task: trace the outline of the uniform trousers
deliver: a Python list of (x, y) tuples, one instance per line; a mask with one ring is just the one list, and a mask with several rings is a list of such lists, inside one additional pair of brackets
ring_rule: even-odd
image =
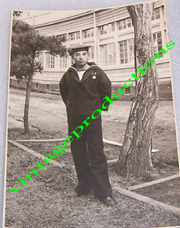
[(83, 135), (79, 138), (74, 137), (74, 139), (71, 143), (71, 150), (76, 170), (78, 180), (78, 184), (75, 190), (78, 193), (88, 192), (92, 189), (95, 197), (102, 200), (108, 196), (112, 197), (112, 190), (108, 175), (108, 170), (106, 157), (103, 150), (102, 130), (101, 121), (101, 116), (95, 119), (90, 119), (86, 122), (91, 123), (88, 127), (87, 125), (81, 123), (89, 117), (85, 115), (68, 115), (68, 125), (69, 135), (74, 135), (70, 133), (72, 133), (78, 126), (83, 125), (84, 129), (81, 134)]

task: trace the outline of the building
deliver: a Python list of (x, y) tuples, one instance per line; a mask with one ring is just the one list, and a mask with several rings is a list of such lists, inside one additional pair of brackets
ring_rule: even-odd
[[(71, 47), (80, 44), (86, 44), (91, 46), (90, 51), (90, 60), (98, 64), (107, 74), (112, 82), (113, 88), (115, 89), (123, 86), (124, 82), (134, 73), (134, 30), (131, 19), (126, 7), (113, 7), (103, 9), (91, 10), (71, 11), (64, 13), (60, 11), (58, 12), (24, 12), (21, 19), (31, 24), (42, 34), (49, 36), (54, 35), (63, 36), (65, 40), (64, 45), (67, 47)], [(63, 74), (72, 63), (71, 56), (57, 57), (51, 55), (46, 51), (42, 51), (38, 57), (44, 68), (42, 74), (35, 74), (34, 79), (33, 88), (34, 90), (51, 91), (58, 91), (58, 82)], [(160, 0), (155, 3), (155, 9), (152, 18), (152, 27), (154, 47), (154, 53), (156, 53), (163, 48), (165, 48), (168, 41), (167, 36), (167, 26), (165, 9), (164, 8), (164, 0)], [(171, 83), (170, 57), (169, 52), (156, 62), (159, 80), (160, 98), (172, 98)], [(122, 97), (122, 99), (131, 99), (136, 89), (132, 86), (126, 89), (125, 93)]]

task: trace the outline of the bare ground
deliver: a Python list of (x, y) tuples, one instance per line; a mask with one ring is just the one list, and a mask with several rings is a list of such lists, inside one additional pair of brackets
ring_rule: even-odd
[[(8, 152), (7, 167), (6, 224), (7, 227), (66, 227), (91, 227), (95, 228), (114, 227), (130, 228), (141, 227), (160, 227), (165, 226), (180, 225), (180, 216), (132, 199), (122, 195), (117, 192), (113, 192), (114, 196), (118, 202), (118, 206), (111, 208), (107, 208), (98, 201), (94, 199), (91, 194), (85, 197), (78, 197), (73, 193), (73, 189), (76, 185), (76, 176), (69, 147), (65, 153), (55, 160), (61, 163), (66, 163), (63, 168), (56, 167), (50, 164), (38, 173), (36, 177), (25, 185), (20, 187), (19, 192), (10, 193), (9, 190), (16, 185), (19, 177), (25, 177), (36, 165), (39, 159), (20, 149), (9, 144)], [(172, 101), (160, 101), (159, 107), (156, 113), (154, 124), (153, 143), (153, 148), (161, 151), (153, 154), (153, 163), (157, 170), (157, 175), (153, 178), (156, 179), (178, 173), (178, 166), (177, 147), (173, 114), (173, 105)], [(32, 133), (31, 138), (60, 138), (67, 136), (67, 127), (65, 109), (60, 96), (48, 94), (32, 93), (29, 121), (31, 126)], [(110, 110), (103, 114), (103, 128), (104, 138), (122, 143), (131, 102), (123, 101), (117, 101), (112, 104)], [(14, 139), (22, 139), (23, 125), (22, 120), (23, 116), (24, 96), (25, 91), (16, 90), (12, 89), (9, 98), (9, 138)], [(170, 205), (179, 206), (179, 178), (168, 183), (146, 188), (139, 193), (169, 204)], [(139, 183), (137, 180), (125, 179), (115, 173), (114, 165), (110, 165), (109, 170), (110, 180), (113, 186), (119, 186), (124, 188)], [(28, 147), (44, 155), (51, 154), (57, 143), (23, 143)], [(118, 158), (120, 148), (107, 145), (105, 145), (105, 152), (108, 159)]]

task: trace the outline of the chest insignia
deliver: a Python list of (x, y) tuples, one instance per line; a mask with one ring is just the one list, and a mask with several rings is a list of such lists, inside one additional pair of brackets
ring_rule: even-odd
[(92, 75), (92, 79), (96, 79), (96, 72), (93, 72)]

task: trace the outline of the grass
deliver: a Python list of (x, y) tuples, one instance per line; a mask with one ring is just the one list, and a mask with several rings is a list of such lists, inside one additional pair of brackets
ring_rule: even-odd
[[(59, 162), (65, 161), (66, 166), (62, 168), (56, 167), (50, 164), (38, 173), (35, 178), (28, 182), (26, 185), (19, 188), (19, 192), (8, 192), (17, 182), (18, 177), (24, 177), (31, 170), (35, 168), (35, 166), (39, 159), (9, 144), (8, 157), (7, 182), (6, 209), (6, 226), (33, 228), (58, 227), (66, 228), (75, 227), (90, 228), (119, 227), (126, 228), (167, 226), (180, 224), (180, 216), (176, 215), (129, 198), (120, 194), (117, 192), (113, 192), (114, 197), (118, 201), (118, 205), (112, 208), (107, 208), (97, 200), (94, 199), (92, 194), (84, 197), (77, 197), (73, 191), (73, 190), (76, 185), (76, 177), (75, 170), (70, 157), (70, 153), (65, 153), (59, 157)], [(113, 171), (113, 167), (110, 167), (110, 177), (112, 185), (124, 187), (127, 185), (127, 180), (120, 177)], [(44, 153), (48, 154), (48, 149)], [(160, 193), (164, 192), (164, 188)]]
[[(128, 228), (174, 226), (180, 225), (180, 216), (174, 214), (127, 197), (114, 191), (113, 194), (118, 203), (117, 207), (108, 208), (93, 198), (93, 194), (83, 197), (77, 197), (73, 191), (76, 185), (76, 175), (69, 147), (66, 149), (66, 153), (55, 159), (59, 163), (64, 162), (65, 166), (61, 168), (49, 164), (42, 170), (30, 181), (26, 185), (19, 188), (19, 192), (8, 192), (17, 184), (19, 176), (23, 178), (36, 166), (39, 159), (16, 147), (9, 144), (8, 147), (6, 192), (6, 216), (5, 221), (7, 227), (44, 228), (74, 228), (78, 227), (83, 228), (102, 228), (107, 227)], [(156, 167), (158, 174), (158, 178), (177, 173), (178, 169), (177, 146), (172, 101), (160, 101), (159, 106), (156, 112), (154, 121), (153, 142), (153, 148), (161, 151), (153, 155), (153, 162)], [(32, 129), (31, 138), (36, 139), (61, 138), (67, 136), (67, 127), (65, 111), (65, 107), (60, 96), (49, 94), (31, 93), (31, 104), (29, 118), (30, 124), (36, 126), (42, 130), (39, 132)], [(127, 121), (131, 105), (130, 101), (116, 101), (111, 106), (108, 112), (103, 112), (102, 116), (103, 122), (103, 130), (104, 138), (122, 143), (125, 131)], [(10, 93), (9, 132), (9, 139), (21, 139), (26, 138), (23, 134), (22, 118), (24, 105), (24, 95), (25, 91), (18, 91), (13, 89)], [(176, 192), (180, 189), (176, 179), (168, 185), (164, 184), (153, 188), (147, 188), (139, 193), (149, 196), (166, 203), (168, 197), (171, 205), (176, 205), (178, 199)], [(109, 165), (109, 171), (110, 181), (113, 186), (119, 186), (123, 188), (133, 185), (138, 184), (137, 180), (123, 178), (116, 173), (114, 165)], [(56, 147), (58, 143), (23, 143), (28, 147), (33, 149), (37, 152), (46, 155), (53, 152), (54, 147)], [(119, 154), (119, 148), (107, 145), (105, 145), (105, 152), (108, 159), (118, 158)]]

